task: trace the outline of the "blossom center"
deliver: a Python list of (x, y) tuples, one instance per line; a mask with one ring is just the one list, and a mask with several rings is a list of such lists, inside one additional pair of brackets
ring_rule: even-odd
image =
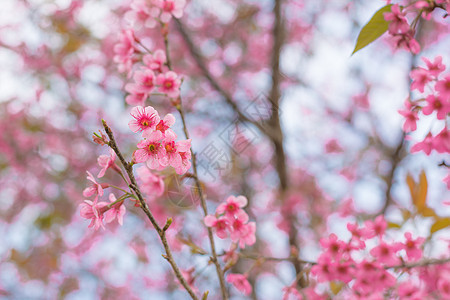
[(151, 144), (148, 146), (148, 150), (153, 153), (155, 152), (156, 148), (157, 147), (153, 144)]
[(165, 88), (169, 89), (173, 87), (173, 82), (171, 81), (166, 81), (164, 84)]
[(171, 142), (170, 142), (165, 145), (166, 151), (167, 152), (169, 153), (174, 152), (175, 148), (175, 145), (173, 141)]

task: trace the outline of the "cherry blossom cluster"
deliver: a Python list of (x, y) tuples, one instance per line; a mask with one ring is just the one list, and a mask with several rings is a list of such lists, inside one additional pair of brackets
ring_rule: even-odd
[[(437, 8), (449, 11), (450, 7), (447, 0), (437, 0), (433, 1), (412, 1), (408, 4), (404, 6), (400, 6), (398, 3), (391, 6), (391, 11), (383, 14), (385, 20), (389, 22), (388, 32), (393, 38), (393, 40), (397, 48), (402, 48), (414, 54), (418, 54), (420, 51), (420, 45), (414, 37), (415, 33), (415, 29), (420, 17), (429, 20), (431, 17), (431, 13)], [(408, 23), (407, 14), (411, 14), (414, 15), (414, 19), (411, 24)], [(388, 4), (392, 1), (388, 0)]]
[(165, 70), (164, 64), (166, 63), (166, 57), (164, 51), (159, 49), (152, 54), (148, 54), (143, 57), (144, 66), (135, 71), (133, 76), (134, 82), (126, 85), (125, 89), (129, 94), (126, 98), (126, 102), (131, 105), (143, 105), (151, 93), (155, 92), (164, 94), (171, 98), (177, 98), (180, 94), (179, 90), (181, 84), (181, 80), (175, 72), (171, 71)]
[(226, 199), (226, 203), (222, 203), (217, 207), (215, 215), (208, 215), (203, 219), (206, 226), (214, 228), (216, 234), (219, 238), (223, 239), (230, 237), (233, 243), (238, 243), (240, 248), (245, 248), (245, 245), (253, 245), (255, 242), (255, 236), (256, 226), (254, 222), (248, 222), (249, 218), (247, 214), (242, 208), (247, 205), (247, 199), (243, 196), (233, 197), (235, 196), (230, 196)]
[(134, 81), (125, 85), (125, 89), (129, 94), (126, 98), (126, 102), (131, 105), (144, 105), (145, 101), (151, 93), (155, 93), (164, 94), (171, 98), (178, 98), (181, 80), (176, 73), (168, 69), (166, 65), (167, 61), (166, 55), (164, 51), (160, 49), (144, 55), (142, 58), (143, 65), (133, 72), (133, 66), (137, 59), (134, 54), (139, 52), (137, 49), (137, 40), (132, 29), (127, 29), (122, 32), (119, 42), (114, 48), (115, 53), (114, 60), (118, 65), (119, 71), (128, 73), (128, 78), (132, 76)]
[[(233, 265), (238, 261), (237, 247), (243, 248), (247, 245), (250, 246), (254, 244), (256, 240), (256, 226), (255, 222), (248, 222), (249, 217), (243, 209), (247, 204), (248, 202), (247, 198), (243, 196), (229, 196), (224, 203), (222, 203), (218, 206), (214, 215), (208, 215), (203, 219), (206, 226), (213, 228), (217, 236), (222, 239), (230, 237), (233, 244), (230, 250), (226, 252), (223, 258), (224, 262), (229, 266)], [(231, 273), (227, 275), (226, 280), (242, 293), (249, 296), (253, 290), (247, 278), (247, 274), (235, 274)]]
[(126, 12), (125, 19), (135, 26), (140, 27), (154, 28), (158, 22), (164, 23), (168, 23), (172, 18), (181, 18), (183, 14), (183, 10), (186, 3), (185, 0), (134, 0), (130, 5), (130, 10)]
[(169, 166), (173, 167), (177, 174), (181, 175), (187, 172), (191, 165), (191, 154), (190, 150), (191, 144), (191, 139), (179, 141), (176, 141), (177, 135), (170, 128), (175, 122), (175, 118), (172, 114), (168, 114), (161, 120), (158, 113), (152, 106), (143, 107), (138, 105), (131, 110), (131, 115), (134, 119), (129, 122), (129, 128), (134, 132), (141, 132), (144, 139), (137, 144), (138, 150), (135, 151), (133, 155), (135, 163), (146, 163), (148, 167), (153, 170), (162, 170)]
[[(183, 9), (185, 5), (185, 0), (154, 0), (150, 1), (140, 0), (134, 0), (130, 6), (130, 10), (125, 14), (125, 19), (129, 21), (131, 27), (124, 29), (121, 34), (118, 42), (114, 47), (114, 60), (118, 65), (119, 72), (127, 73), (128, 77), (133, 77), (133, 83), (126, 84), (125, 89), (129, 94), (126, 98), (126, 102), (131, 105), (144, 105), (145, 101), (151, 93), (164, 94), (171, 98), (177, 98), (179, 95), (179, 89), (181, 84), (181, 80), (177, 74), (168, 68), (166, 54), (162, 49), (158, 49), (151, 51), (143, 45), (136, 36), (135, 29), (142, 27), (153, 28), (159, 21), (164, 26), (172, 17), (179, 18), (183, 15)], [(137, 61), (141, 61), (143, 65), (139, 66), (136, 71), (133, 67)], [(144, 48), (145, 52), (139, 51), (139, 47)]]
[[(423, 286), (416, 285), (412, 282), (402, 282), (398, 283), (394, 272), (404, 272), (405, 268), (400, 267), (405, 263), (413, 263), (421, 259), (423, 254), (422, 249), (425, 239), (421, 237), (413, 238), (410, 232), (404, 233), (404, 242), (388, 242), (385, 235), (387, 224), (383, 217), (379, 216), (373, 221), (366, 221), (363, 226), (359, 226), (355, 223), (347, 223), (347, 229), (352, 235), (348, 243), (341, 240), (334, 234), (330, 234), (328, 238), (322, 238), (319, 243), (324, 251), (319, 257), (317, 264), (312, 267), (311, 273), (316, 276), (319, 282), (325, 282), (338, 281), (348, 285), (351, 293), (364, 299), (370, 295), (374, 299), (383, 299), (383, 293), (390, 289), (395, 289), (400, 298), (412, 293), (418, 297), (409, 299), (423, 299), (425, 291)], [(434, 290), (441, 288), (434, 283)], [(449, 291), (441, 290), (445, 294)], [(369, 248), (370, 243), (375, 245)]]
[[(123, 204), (125, 199), (117, 199), (113, 193), (109, 193), (109, 202), (99, 202), (98, 198), (104, 195), (104, 189), (109, 187), (109, 184), (105, 183), (99, 183), (91, 173), (87, 170), (87, 178), (92, 184), (83, 191), (83, 196), (87, 198), (94, 196), (94, 200), (84, 200), (84, 203), (80, 204), (80, 213), (81, 217), (91, 220), (91, 222), (88, 227), (96, 230), (101, 227), (105, 229), (103, 222), (110, 223), (116, 219), (121, 226), (123, 223), (123, 218), (126, 212), (126, 208)], [(103, 177), (107, 169), (111, 168), (113, 170), (120, 173), (120, 168), (114, 163), (116, 156), (114, 151), (110, 149), (110, 155), (100, 155), (98, 158), (98, 163), (102, 168), (97, 177), (99, 178)]]
[[(415, 30), (411, 28), (407, 20), (406, 16), (407, 10), (402, 8), (397, 4), (391, 5), (391, 12), (384, 13), (385, 20), (389, 22), (388, 32), (394, 39), (395, 44), (399, 48), (403, 48), (415, 54), (420, 53), (420, 46), (414, 38)], [(413, 8), (417, 9), (414, 5)]]
[(450, 137), (448, 127), (445, 121), (450, 112), (450, 74), (440, 75), (446, 68), (442, 61), (442, 57), (438, 56), (433, 61), (423, 58), (427, 68), (420, 67), (413, 70), (410, 75), (412, 79), (411, 90), (416, 90), (425, 95), (423, 98), (412, 102), (408, 100), (405, 103), (406, 109), (398, 111), (406, 119), (402, 129), (406, 132), (411, 132), (417, 129), (417, 122), (419, 119), (418, 113), (421, 111), (424, 115), (430, 115), (436, 111), (436, 119), (444, 122), (444, 128), (434, 137), (430, 131), (422, 142), (417, 143), (411, 148), (411, 152), (424, 151), (428, 156), (433, 149), (440, 153), (450, 152)]

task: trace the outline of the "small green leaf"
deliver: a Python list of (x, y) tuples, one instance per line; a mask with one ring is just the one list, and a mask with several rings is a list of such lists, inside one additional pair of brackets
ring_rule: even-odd
[(432, 234), (439, 230), (446, 228), (450, 226), (450, 218), (446, 217), (448, 218), (443, 218), (437, 219), (435, 223), (431, 226), (430, 231), (431, 235)]
[(383, 7), (376, 12), (371, 19), (362, 29), (359, 35), (354, 49), (352, 55), (369, 44), (374, 41), (389, 29), (388, 28), (389, 22), (385, 20), (383, 14), (386, 12), (392, 11), (391, 10), (392, 3)]

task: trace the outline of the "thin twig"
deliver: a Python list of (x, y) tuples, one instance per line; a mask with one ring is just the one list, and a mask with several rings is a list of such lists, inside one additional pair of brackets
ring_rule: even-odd
[[(222, 269), (217, 258), (217, 254), (213, 235), (211, 227), (207, 227), (208, 235), (210, 243), (211, 251), (212, 255), (211, 260), (214, 263), (219, 280), (222, 296), (224, 300), (228, 299), (223, 270)], [(204, 216), (207, 216), (208, 214), (206, 203), (206, 201), (200, 181), (198, 176), (197, 167), (196, 156), (191, 147), (192, 166), (194, 174), (194, 178), (196, 185), (197, 190), (201, 201), (200, 201)], [(180, 102), (178, 108), (181, 118), (185, 135), (188, 140), (189, 138), (189, 133), (186, 124), (183, 110)]]
[(134, 177), (132, 164), (127, 162), (120, 151), (117, 145), (113, 135), (112, 131), (107, 124), (106, 121), (102, 120), (103, 126), (110, 140), (109, 140), (108, 144), (114, 151), (121, 162), (126, 171), (130, 181), (129, 187), (135, 194), (138, 198), (140, 203), (141, 208), (147, 216), (153, 226), (158, 234), (164, 247), (166, 254), (162, 256), (168, 261), (181, 284), (186, 290), (193, 300), (198, 300), (198, 298), (195, 294), (182, 275), (180, 270), (173, 257), (168, 243), (166, 237), (166, 231), (170, 225), (173, 219), (168, 219), (166, 224), (165, 224), (164, 228), (161, 228), (152, 214), (137, 184), (135, 177)]
[(417, 262), (413, 263), (404, 263), (399, 265), (391, 266), (386, 266), (385, 269), (391, 269), (404, 268), (409, 269), (417, 267), (423, 267), (433, 265), (440, 265), (445, 264), (450, 262), (450, 258), (446, 258), (444, 259), (430, 259)]
[[(212, 255), (210, 259), (215, 265), (217, 275), (219, 280), (222, 297), (224, 300), (228, 299), (227, 291), (225, 281), (224, 273), (217, 258), (217, 254), (212, 229), (209, 227), (205, 227), (207, 228), (208, 236), (210, 242), (211, 252)], [(191, 145), (190, 151), (191, 151), (192, 166), (194, 173), (194, 178), (199, 197), (204, 216), (208, 215), (206, 200), (198, 175), (197, 168), (196, 157)], [(186, 123), (183, 109), (182, 104), (181, 97), (179, 97), (179, 101), (176, 107), (181, 117), (183, 129), (186, 139), (190, 138)], [(172, 71), (172, 66), (170, 62), (169, 42), (166, 34), (164, 37), (165, 50), (168, 68)]]

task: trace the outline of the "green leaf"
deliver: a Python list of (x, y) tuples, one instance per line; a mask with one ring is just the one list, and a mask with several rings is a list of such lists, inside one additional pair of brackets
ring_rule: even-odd
[(450, 218), (446, 217), (448, 218), (443, 218), (437, 219), (435, 223), (431, 226), (430, 231), (431, 235), (432, 234), (439, 230), (446, 228), (450, 226)]
[(389, 29), (388, 28), (389, 22), (385, 20), (383, 14), (386, 12), (392, 11), (391, 10), (392, 3), (383, 7), (376, 12), (368, 23), (364, 26), (359, 34), (355, 47), (352, 53), (352, 55), (369, 44), (374, 41)]

